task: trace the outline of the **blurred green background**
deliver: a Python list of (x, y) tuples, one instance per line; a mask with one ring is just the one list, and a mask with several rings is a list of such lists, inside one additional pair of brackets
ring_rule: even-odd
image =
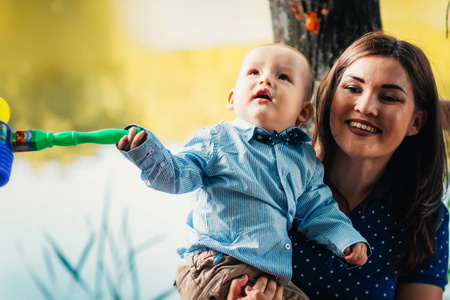
[[(125, 6), (144, 2), (134, 1), (81, 0), (73, 1), (53, 0), (25, 1), (0, 0), (0, 94), (11, 106), (10, 126), (13, 130), (36, 129), (55, 132), (71, 130), (90, 131), (105, 128), (120, 128), (129, 123), (137, 123), (152, 129), (166, 142), (182, 143), (199, 128), (223, 120), (233, 120), (233, 115), (225, 110), (227, 92), (234, 84), (236, 74), (242, 57), (254, 45), (254, 41), (217, 46), (203, 46), (200, 42), (198, 47), (163, 49), (142, 43), (136, 36), (136, 31), (126, 24), (133, 16), (127, 18), (122, 10)], [(450, 39), (445, 38), (445, 13), (447, 0), (427, 1), (381, 0), (382, 22), (386, 31), (420, 46), (428, 56), (433, 66), (441, 97), (450, 100)], [(94, 154), (94, 147), (85, 146), (75, 149), (61, 149), (57, 151), (44, 151), (31, 156), (35, 162), (56, 158), (65, 163), (72, 161), (77, 154)], [(161, 40), (171, 37), (161, 35)], [(270, 15), (266, 21), (270, 25)], [(216, 32), (219, 37), (224, 32)]]
[[(37, 129), (54, 132), (67, 131), (92, 131), (105, 128), (121, 128), (128, 123), (137, 123), (152, 129), (171, 150), (175, 150), (201, 127), (223, 120), (231, 121), (235, 116), (225, 109), (227, 92), (233, 86), (240, 63), (246, 52), (255, 45), (272, 41), (271, 24), (268, 0), (200, 0), (196, 1), (168, 0), (0, 0), (0, 96), (10, 104), (11, 112), (10, 127), (14, 130)], [(190, 204), (183, 195), (175, 197), (146, 188), (139, 179), (139, 171), (110, 146), (83, 145), (76, 147), (62, 147), (31, 153), (15, 153), (10, 183), (0, 189), (0, 237), (2, 241), (2, 258), (0, 262), (0, 299), (43, 299), (30, 275), (30, 268), (36, 270), (36, 277), (64, 292), (67, 279), (64, 266), (55, 265), (55, 274), (61, 274), (63, 280), (58, 282), (47, 276), (49, 251), (53, 251), (45, 242), (50, 234), (72, 262), (83, 256), (83, 246), (90, 245), (91, 235), (103, 220), (106, 198), (110, 203), (110, 233), (122, 232), (122, 221), (128, 214), (134, 245), (146, 245), (146, 241), (162, 236), (165, 241), (147, 248), (135, 259), (141, 279), (132, 281), (140, 284), (141, 294), (145, 299), (155, 299), (171, 287), (178, 260), (176, 248)], [(445, 37), (447, 0), (421, 1), (380, 0), (384, 30), (420, 46), (431, 60), (441, 97), (450, 100), (450, 40)], [(81, 275), (91, 278), (98, 261), (91, 254)], [(72, 299), (82, 299), (74, 292)], [(177, 294), (173, 292), (171, 300), (177, 299)]]

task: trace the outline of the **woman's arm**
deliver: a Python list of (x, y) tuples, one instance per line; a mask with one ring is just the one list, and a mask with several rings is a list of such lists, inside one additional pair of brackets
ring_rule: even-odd
[(278, 285), (275, 279), (268, 277), (264, 275), (258, 278), (256, 282), (253, 287), (247, 286), (245, 289), (246, 297), (242, 297), (241, 293), (243, 289), (246, 285), (248, 281), (248, 276), (244, 275), (243, 277), (233, 280), (230, 287), (228, 294), (227, 300), (282, 300), (283, 290), (283, 286)]
[(397, 286), (395, 299), (398, 300), (442, 300), (443, 296), (443, 292), (442, 288), (434, 285), (421, 283), (402, 283)]

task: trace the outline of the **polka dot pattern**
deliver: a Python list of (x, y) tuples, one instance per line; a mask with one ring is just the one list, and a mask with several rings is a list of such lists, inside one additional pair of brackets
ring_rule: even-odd
[(426, 283), (444, 287), (447, 282), (447, 275), (449, 251), (449, 217), (447, 208), (442, 204), (442, 222), (436, 236), (436, 252), (426, 267), (409, 279), (401, 278), (396, 275), (398, 266), (390, 264), (390, 259), (400, 242), (402, 231), (398, 229), (392, 213), (388, 208), (387, 201), (381, 194), (367, 203), (364, 211), (361, 205), (354, 209), (349, 216), (355, 227), (368, 241), (371, 247), (372, 254), (364, 266), (351, 269), (347, 269), (341, 260), (316, 242), (308, 240), (303, 234), (291, 231), (290, 236), (293, 243), (293, 283), (302, 289), (312, 300), (319, 299), (394, 299), (396, 285), (400, 282), (413, 282)]

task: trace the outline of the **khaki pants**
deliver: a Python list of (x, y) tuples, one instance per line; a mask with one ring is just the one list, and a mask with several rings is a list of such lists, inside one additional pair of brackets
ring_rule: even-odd
[[(227, 296), (232, 280), (240, 277), (246, 274), (249, 278), (249, 285), (253, 285), (256, 281), (264, 272), (256, 268), (242, 262), (230, 256), (223, 255), (215, 265), (213, 264), (215, 257), (216, 251), (210, 250), (196, 255), (180, 265), (177, 270), (174, 286), (178, 291), (182, 300), (226, 300)], [(283, 284), (284, 288), (283, 299), (290, 300), (309, 300), (309, 298), (298, 288), (290, 282), (289, 285)]]

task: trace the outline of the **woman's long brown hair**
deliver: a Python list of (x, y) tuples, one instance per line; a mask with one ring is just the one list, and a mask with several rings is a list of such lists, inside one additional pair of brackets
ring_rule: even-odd
[(346, 69), (357, 59), (371, 55), (388, 57), (396, 59), (406, 70), (413, 87), (416, 111), (420, 110), (428, 112), (428, 119), (417, 135), (406, 137), (394, 153), (388, 164), (385, 172), (389, 175), (391, 196), (390, 204), (393, 209), (398, 224), (403, 231), (402, 242), (391, 258), (391, 265), (397, 262), (402, 262), (397, 274), (402, 275), (412, 274), (425, 266), (431, 257), (435, 248), (435, 233), (440, 221), (440, 209), (444, 187), (444, 176), (447, 170), (445, 146), (443, 134), (441, 111), (438, 94), (433, 74), (428, 59), (418, 47), (378, 31), (364, 35), (347, 48), (333, 66), (328, 74), (322, 81), (318, 89), (316, 114), (317, 120), (314, 135), (314, 144), (324, 165), (326, 171), (330, 166), (337, 146), (330, 129), (330, 108), (337, 87)]

